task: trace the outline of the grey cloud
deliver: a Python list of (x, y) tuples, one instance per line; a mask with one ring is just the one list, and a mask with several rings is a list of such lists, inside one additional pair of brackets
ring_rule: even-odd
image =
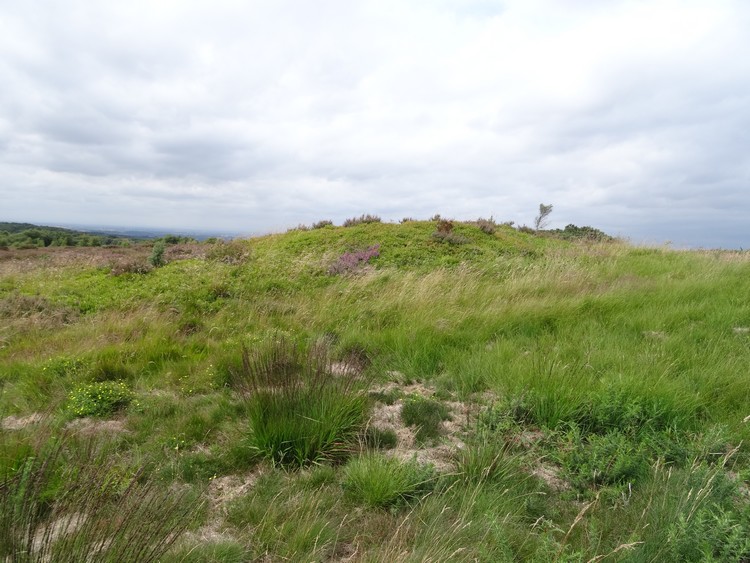
[[(737, 55), (750, 49), (745, 31), (750, 9), (733, 0), (691, 4), (662, 24), (664, 33), (649, 35), (653, 22), (637, 20), (638, 13), (664, 19), (668, 5), (660, 0), (647, 5), (625, 0), (591, 3), (454, 1), (364, 2), (218, 2), (214, 5), (144, 3), (98, 4), (74, 0), (64, 5), (47, 2), (33, 8), (21, 3), (4, 8), (7, 16), (0, 29), (0, 141), (0, 192), (8, 218), (97, 217), (96, 223), (138, 221), (140, 226), (207, 227), (276, 228), (327, 217), (338, 220), (367, 211), (393, 219), (442, 213), (466, 218), (494, 214), (497, 219), (530, 223), (540, 201), (555, 204), (554, 224), (585, 223), (638, 238), (684, 239), (691, 244), (741, 244), (744, 238), (741, 216), (750, 212), (747, 186), (750, 175), (750, 63)], [(628, 43), (629, 32), (645, 39)]]

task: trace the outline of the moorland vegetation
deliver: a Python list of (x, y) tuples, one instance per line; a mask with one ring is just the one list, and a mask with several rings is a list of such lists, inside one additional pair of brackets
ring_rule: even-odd
[(367, 214), (338, 227), (327, 221), (249, 240), (197, 242), (182, 240), (104, 247), (54, 246), (0, 249), (0, 558), (9, 561), (540, 561), (750, 561), (750, 384), (750, 254), (742, 251), (689, 251), (633, 246), (590, 227), (569, 226), (559, 231), (515, 227), (488, 219), (466, 222), (440, 218), (391, 224)]

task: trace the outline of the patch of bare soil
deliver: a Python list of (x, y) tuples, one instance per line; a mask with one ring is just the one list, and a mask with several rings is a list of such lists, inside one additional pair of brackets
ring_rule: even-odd
[(5, 430), (21, 430), (27, 427), (27, 426), (40, 423), (45, 417), (40, 413), (33, 413), (24, 417), (8, 416), (0, 421), (0, 427)]
[(552, 491), (559, 492), (569, 490), (570, 486), (566, 481), (559, 476), (559, 470), (553, 466), (543, 463), (541, 463), (531, 471), (531, 474), (545, 482)]
[[(49, 550), (49, 546), (59, 539), (73, 533), (81, 527), (86, 520), (86, 515), (75, 511), (74, 513), (58, 518), (46, 526), (39, 529), (32, 540), (31, 549), (38, 556), (45, 547)], [(48, 557), (44, 557), (43, 561), (49, 561)], [(47, 552), (45, 555), (50, 556)]]
[(188, 531), (180, 539), (180, 544), (189, 545), (198, 545), (208, 543), (233, 542), (238, 540), (228, 532), (222, 529), (228, 506), (233, 500), (247, 494), (253, 487), (262, 473), (263, 469), (257, 469), (249, 473), (242, 475), (228, 475), (212, 479), (207, 489), (208, 505), (210, 513), (207, 524), (194, 531)]
[(89, 436), (105, 433), (112, 435), (130, 432), (125, 427), (125, 421), (118, 419), (105, 420), (86, 417), (76, 419), (66, 424), (66, 429), (70, 430), (85, 436)]
[(211, 480), (207, 492), (210, 508), (225, 514), (227, 504), (239, 497), (244, 495), (252, 489), (262, 472), (257, 470), (244, 475), (229, 475), (215, 478)]
[(32, 543), (32, 551), (37, 554), (46, 546), (50, 545), (59, 539), (75, 532), (82, 526), (86, 519), (86, 515), (82, 513), (74, 513), (56, 519), (49, 524), (39, 529), (35, 534)]
[[(401, 419), (401, 410), (403, 406), (403, 399), (399, 399), (390, 405), (381, 404), (374, 409), (369, 425), (380, 430), (393, 430), (399, 439), (395, 448), (386, 451), (386, 454), (402, 460), (416, 459), (420, 464), (432, 464), (439, 472), (451, 472), (454, 468), (454, 453), (465, 446), (460, 437), (464, 432), (470, 419), (470, 408), (464, 403), (455, 401), (446, 403), (451, 412), (451, 420), (443, 422), (440, 443), (429, 445), (417, 443), (415, 430), (405, 425)], [(434, 395), (435, 389), (420, 383), (401, 385), (394, 383), (389, 383), (371, 390), (377, 393), (388, 393), (398, 390), (406, 396), (417, 395), (427, 398)]]

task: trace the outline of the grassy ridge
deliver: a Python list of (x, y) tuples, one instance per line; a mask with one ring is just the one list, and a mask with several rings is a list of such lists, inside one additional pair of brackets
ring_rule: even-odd
[[(491, 235), (471, 223), (455, 223), (455, 243), (435, 236), (435, 222), (413, 222), (397, 225), (376, 223), (295, 231), (232, 243), (237, 247), (193, 254), (147, 273), (114, 275), (105, 260), (58, 259), (63, 249), (0, 260), (0, 413), (15, 420), (34, 412), (49, 411), (56, 426), (71, 425), (70, 399), (82, 384), (118, 381), (132, 391), (131, 405), (110, 415), (124, 430), (112, 436), (125, 467), (149, 463), (148, 480), (181, 483), (208, 498), (207, 520), (193, 523), (197, 535), (219, 512), (227, 518), (209, 541), (178, 543), (170, 553), (174, 560), (244, 561), (269, 553), (273, 558), (381, 560), (635, 560), (639, 561), (734, 560), (750, 556), (750, 512), (747, 501), (750, 388), (745, 380), (750, 351), (750, 255), (740, 252), (687, 252), (633, 247), (617, 242), (581, 244), (537, 236), (501, 226)], [(450, 423), (462, 426), (459, 432), (416, 447), (417, 460), (371, 451), (363, 437), (359, 445), (331, 442), (352, 458), (289, 473), (269, 466), (253, 435), (264, 405), (249, 403), (235, 384), (244, 350), (262, 349), (281, 337), (305, 349), (325, 344), (334, 362), (358, 366), (354, 387), (363, 392), (385, 383), (398, 386), (397, 405), (410, 404), (409, 385), (418, 381), (454, 410)], [(338, 276), (328, 273), (343, 255), (377, 247), (379, 254)], [(228, 484), (232, 478), (253, 483), (223, 504), (217, 504), (215, 479)], [(431, 448), (448, 452), (446, 467), (420, 465), (419, 454)], [(372, 415), (386, 408), (382, 397), (369, 399)], [(270, 402), (280, 397), (273, 387), (260, 386)], [(383, 475), (399, 476), (391, 494)], [(34, 430), (2, 430), (16, 442), (18, 433)]]

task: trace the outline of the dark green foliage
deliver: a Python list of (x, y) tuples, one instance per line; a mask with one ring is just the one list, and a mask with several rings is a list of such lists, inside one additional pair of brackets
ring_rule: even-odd
[(543, 233), (552, 235), (565, 240), (578, 240), (602, 242), (610, 242), (615, 240), (613, 236), (608, 235), (600, 230), (589, 226), (585, 226), (579, 227), (573, 224), (569, 224), (563, 229), (558, 229), (548, 230)]
[(312, 224), (312, 229), (319, 229), (324, 228), (328, 226), (333, 226), (333, 222), (329, 220), (322, 220)]
[(165, 265), (164, 254), (166, 249), (166, 245), (162, 240), (156, 242), (153, 246), (151, 254), (149, 257), (149, 263), (154, 267), (159, 267)]
[(197, 243), (197, 241), (194, 237), (176, 235), (172, 234), (168, 234), (155, 240), (159, 241), (163, 241), (166, 245), (174, 245), (188, 243)]
[(574, 438), (571, 450), (564, 455), (563, 459), (570, 481), (577, 490), (584, 491), (592, 486), (611, 485), (635, 485), (648, 474), (650, 466), (649, 454), (644, 445), (618, 431), (613, 431), (603, 435), (590, 435), (585, 438)]

